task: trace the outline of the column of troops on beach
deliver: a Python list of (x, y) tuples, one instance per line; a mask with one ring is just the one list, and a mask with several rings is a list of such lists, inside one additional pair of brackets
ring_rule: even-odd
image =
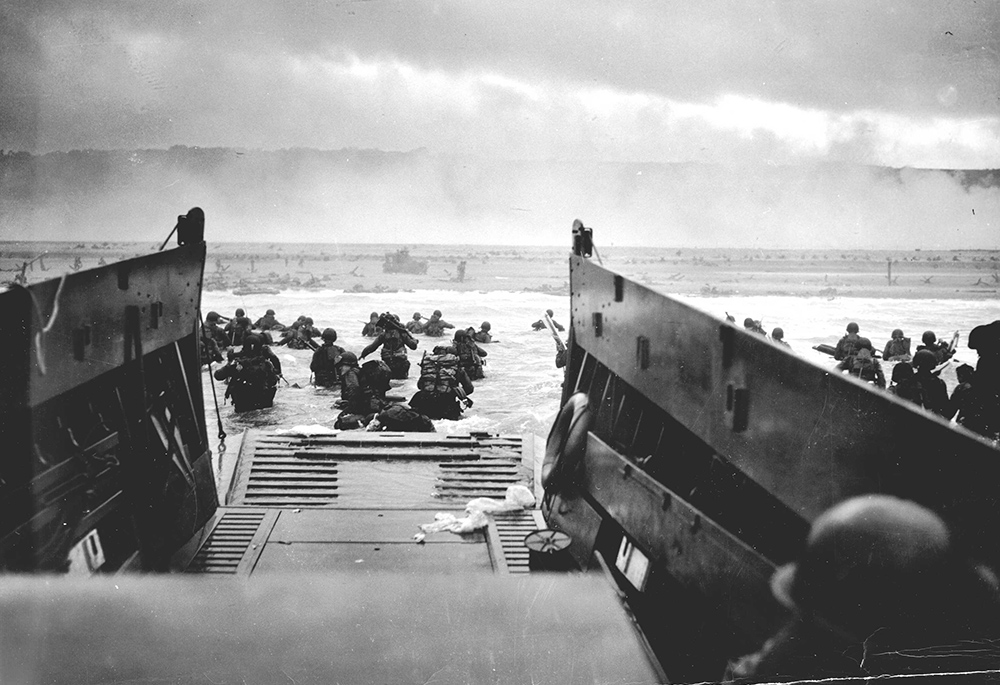
[[(281, 361), (270, 348), (277, 346), (312, 350), (311, 383), (320, 388), (339, 388), (341, 397), (334, 406), (341, 410), (334, 427), (346, 429), (434, 431), (432, 420), (460, 420), (464, 409), (473, 406), (474, 382), (485, 378), (484, 365), (487, 352), (481, 345), (495, 342), (488, 320), (479, 327), (458, 328), (444, 320), (439, 309), (426, 319), (418, 312), (404, 324), (396, 314), (373, 312), (360, 333), (373, 341), (357, 354), (336, 344), (338, 336), (335, 328), (317, 329), (311, 317), (301, 316), (291, 325), (280, 324), (271, 308), (254, 323), (240, 308), (228, 319), (213, 311), (208, 313), (202, 326), (203, 362), (227, 362), (213, 374), (216, 379), (227, 382), (226, 398), (231, 400), (237, 413), (271, 406), (282, 374)], [(417, 391), (409, 400), (389, 394), (391, 380), (410, 378), (411, 364), (407, 352), (418, 348), (417, 335), (435, 338), (452, 337), (421, 356), (417, 378)], [(364, 360), (378, 350), (380, 359)]]

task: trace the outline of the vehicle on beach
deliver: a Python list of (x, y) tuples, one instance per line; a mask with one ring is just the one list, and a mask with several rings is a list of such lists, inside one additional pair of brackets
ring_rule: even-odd
[[(666, 297), (590, 261), (591, 232), (578, 224), (570, 261), (571, 317), (562, 405), (541, 456), (524, 435), (353, 432), (290, 427), (245, 431), (236, 454), (211, 454), (201, 389), (199, 339), (204, 262), (203, 215), (194, 209), (178, 222), (178, 247), (0, 294), (15, 349), (0, 365), (12, 391), (3, 395), (2, 434), (9, 449), (0, 474), (0, 567), (9, 572), (47, 571), (46, 576), (8, 575), (0, 581), (0, 623), (9, 634), (30, 636), (34, 649), (17, 651), (13, 641), (0, 641), (0, 682), (151, 680), (204, 682), (674, 682), (719, 680), (727, 660), (757, 649), (787, 615), (770, 591), (771, 574), (799, 552), (812, 521), (831, 505), (856, 494), (881, 492), (911, 499), (940, 512), (973, 550), (996, 562), (998, 451), (989, 443), (884, 394), (804, 360), (761, 337)], [(532, 491), (540, 505), (510, 502), (517, 489)], [(859, 411), (879, 420), (857, 422)]]
[(391, 252), (385, 253), (385, 259), (383, 265), (383, 272), (391, 273), (427, 274), (428, 262), (425, 260), (420, 260), (410, 256), (408, 248), (404, 248)]

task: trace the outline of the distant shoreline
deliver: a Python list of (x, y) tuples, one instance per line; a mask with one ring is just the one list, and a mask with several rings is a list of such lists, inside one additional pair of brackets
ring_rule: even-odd
[[(638, 282), (664, 293), (710, 297), (769, 296), (852, 298), (997, 300), (1000, 292), (1000, 250), (939, 250), (888, 251), (642, 248), (612, 248), (601, 251), (604, 264)], [(269, 244), (273, 249), (254, 244), (209, 244), (204, 286), (206, 291), (336, 290), (387, 293), (410, 290), (523, 291), (568, 295), (568, 248), (453, 245), (411, 246), (409, 254), (414, 261), (426, 263), (426, 273), (385, 273), (385, 256), (396, 252), (394, 245), (320, 245), (321, 250), (290, 249), (294, 244)], [(30, 282), (54, 277), (75, 267), (92, 268), (103, 258), (107, 264), (153, 250), (149, 245), (134, 243), (31, 243), (9, 241), (0, 243), (0, 267), (3, 281), (11, 281), (26, 260), (45, 254), (25, 272)], [(460, 263), (465, 262), (464, 278), (460, 277)]]

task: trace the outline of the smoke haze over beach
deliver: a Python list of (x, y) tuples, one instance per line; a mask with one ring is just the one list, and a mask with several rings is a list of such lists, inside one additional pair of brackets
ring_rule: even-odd
[(983, 249), (996, 247), (1000, 220), (1000, 173), (954, 172), (825, 164), (759, 167), (706, 164), (647, 164), (484, 160), (411, 152), (290, 150), (278, 152), (177, 148), (167, 151), (89, 152), (0, 160), (0, 215), (5, 239), (106, 240), (108, 225), (127, 225), (130, 233), (121, 238), (156, 241), (176, 215), (195, 203), (207, 211), (210, 240), (217, 241), (557, 245), (566, 243), (570, 223), (577, 217), (600, 230), (603, 244), (693, 247), (755, 247), (885, 249)]

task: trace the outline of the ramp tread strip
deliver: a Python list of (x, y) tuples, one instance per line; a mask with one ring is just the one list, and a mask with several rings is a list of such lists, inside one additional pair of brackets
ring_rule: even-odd
[(378, 460), (386, 457), (409, 461), (414, 459), (436, 461), (439, 472), (432, 496), (451, 501), (479, 497), (502, 498), (510, 485), (529, 482), (521, 463), (523, 442), (520, 436), (451, 436), (426, 440), (406, 433), (362, 439), (357, 438), (337, 439), (330, 437), (299, 438), (251, 433), (245, 441), (247, 462), (242, 471), (243, 477), (233, 502), (251, 507), (272, 507), (276, 508), (337, 506), (338, 495), (347, 495), (338, 479), (342, 461), (359, 458)]
[(500, 566), (510, 574), (524, 574), (530, 572), (529, 561), (529, 551), (523, 544), (524, 538), (539, 527), (537, 518), (534, 514), (534, 510), (526, 510), (519, 512), (494, 514), (492, 527), (496, 530), (494, 538), (499, 544), (499, 551), (505, 562)]
[(236, 574), (239, 563), (245, 555), (253, 538), (265, 517), (265, 513), (241, 512), (225, 512), (185, 571), (189, 573), (205, 573)]

